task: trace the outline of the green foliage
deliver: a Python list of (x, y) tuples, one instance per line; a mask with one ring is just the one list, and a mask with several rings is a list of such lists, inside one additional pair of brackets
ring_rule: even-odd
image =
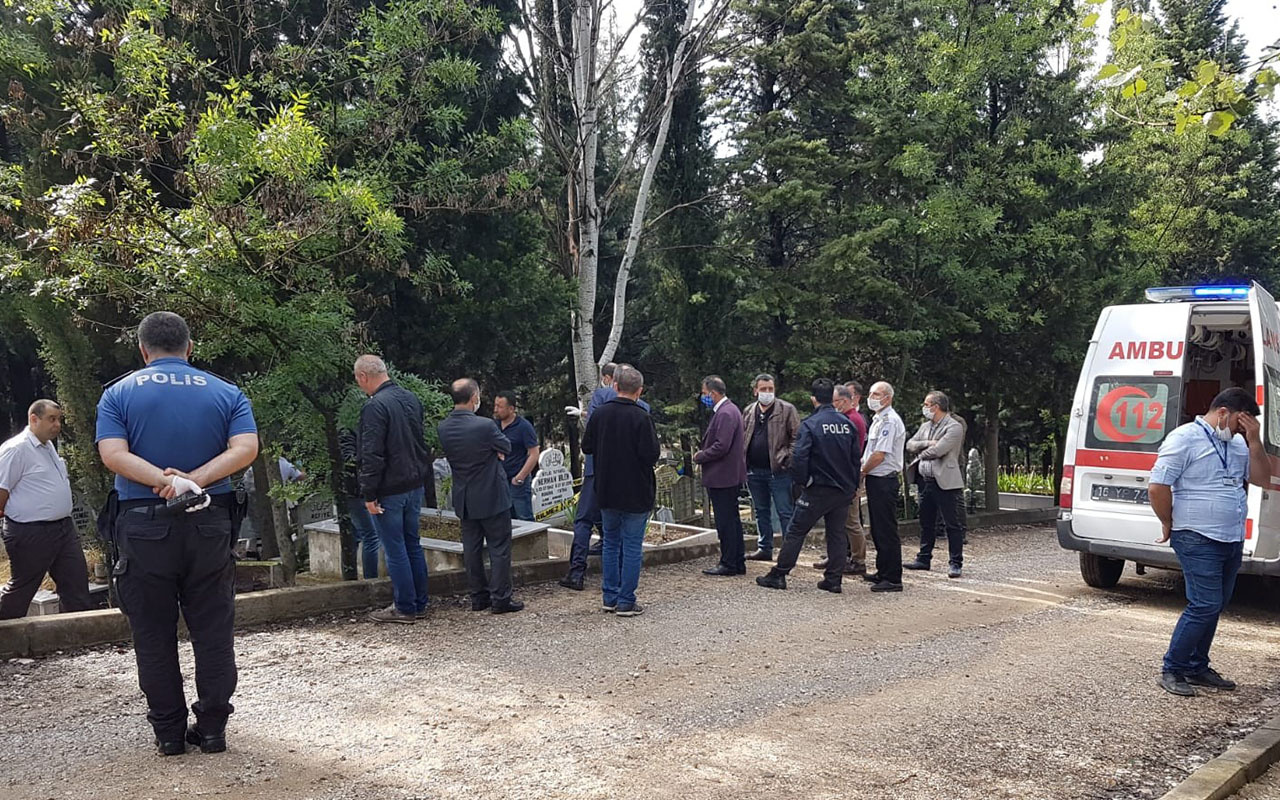
[(1047, 475), (1034, 471), (1015, 470), (1000, 472), (998, 476), (998, 485), (1001, 492), (1052, 496), (1054, 492), (1054, 479), (1052, 475)]

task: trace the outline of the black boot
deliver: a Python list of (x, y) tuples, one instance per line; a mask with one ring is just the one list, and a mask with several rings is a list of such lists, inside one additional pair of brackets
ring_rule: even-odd
[(189, 726), (186, 733), (186, 742), (198, 746), (202, 752), (207, 754), (225, 752), (226, 746), (225, 731), (220, 730), (215, 732), (203, 730), (198, 723), (195, 725)]
[(762, 576), (756, 577), (756, 582), (760, 587), (786, 590), (786, 579), (784, 574), (780, 573), (775, 569), (771, 569), (769, 572)]

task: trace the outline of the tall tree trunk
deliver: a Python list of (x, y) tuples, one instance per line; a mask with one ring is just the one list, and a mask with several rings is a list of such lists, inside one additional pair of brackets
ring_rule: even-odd
[[(292, 535), (293, 531), (288, 516), (287, 505), (282, 501), (269, 500), (281, 560), (284, 582), (288, 586), (294, 585), (297, 568), (297, 557)], [(268, 456), (265, 461), (266, 474), (272, 486), (282, 485), (283, 481), (278, 457)]]
[(999, 509), (999, 485), (998, 478), (1000, 462), (999, 453), (999, 399), (987, 399), (985, 406), (984, 456), (985, 464), (985, 502), (987, 511), (995, 511)]
[(249, 518), (259, 538), (259, 557), (264, 560), (270, 560), (279, 557), (279, 551), (269, 493), (270, 484), (266, 466), (266, 452), (260, 440), (259, 452), (251, 466), (253, 483), (252, 490), (249, 494)]

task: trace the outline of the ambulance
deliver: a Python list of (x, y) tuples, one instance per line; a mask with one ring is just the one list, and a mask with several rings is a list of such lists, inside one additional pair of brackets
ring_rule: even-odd
[(1104, 588), (1116, 585), (1129, 561), (1140, 575), (1149, 567), (1178, 569), (1177, 558), (1168, 543), (1158, 544), (1162, 527), (1148, 504), (1148, 480), (1160, 444), (1172, 430), (1206, 412), (1212, 399), (1223, 389), (1240, 386), (1255, 395), (1261, 410), (1262, 439), (1272, 462), (1270, 489), (1249, 486), (1242, 573), (1280, 575), (1280, 432), (1280, 315), (1273, 297), (1256, 283), (1249, 286), (1160, 287), (1146, 290), (1147, 305), (1108, 306), (1102, 312), (1090, 342), (1073, 402), (1065, 445), (1057, 530), (1061, 547), (1079, 552), (1080, 570), (1087, 585)]

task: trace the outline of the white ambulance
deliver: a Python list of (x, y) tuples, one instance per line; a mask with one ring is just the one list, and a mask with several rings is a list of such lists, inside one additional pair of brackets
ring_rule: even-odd
[(1127, 561), (1134, 562), (1140, 575), (1147, 566), (1178, 569), (1177, 558), (1168, 544), (1156, 544), (1162, 529), (1148, 502), (1148, 478), (1160, 444), (1170, 431), (1206, 412), (1212, 399), (1224, 388), (1241, 387), (1254, 394), (1262, 411), (1262, 437), (1273, 464), (1270, 491), (1249, 485), (1242, 573), (1280, 575), (1280, 460), (1280, 316), (1272, 296), (1256, 283), (1251, 286), (1164, 287), (1146, 290), (1147, 305), (1112, 306), (1103, 310), (1089, 345), (1073, 403), (1064, 452), (1064, 468), (1059, 501), (1058, 540), (1063, 548), (1079, 551), (1082, 577), (1092, 587), (1115, 586)]

